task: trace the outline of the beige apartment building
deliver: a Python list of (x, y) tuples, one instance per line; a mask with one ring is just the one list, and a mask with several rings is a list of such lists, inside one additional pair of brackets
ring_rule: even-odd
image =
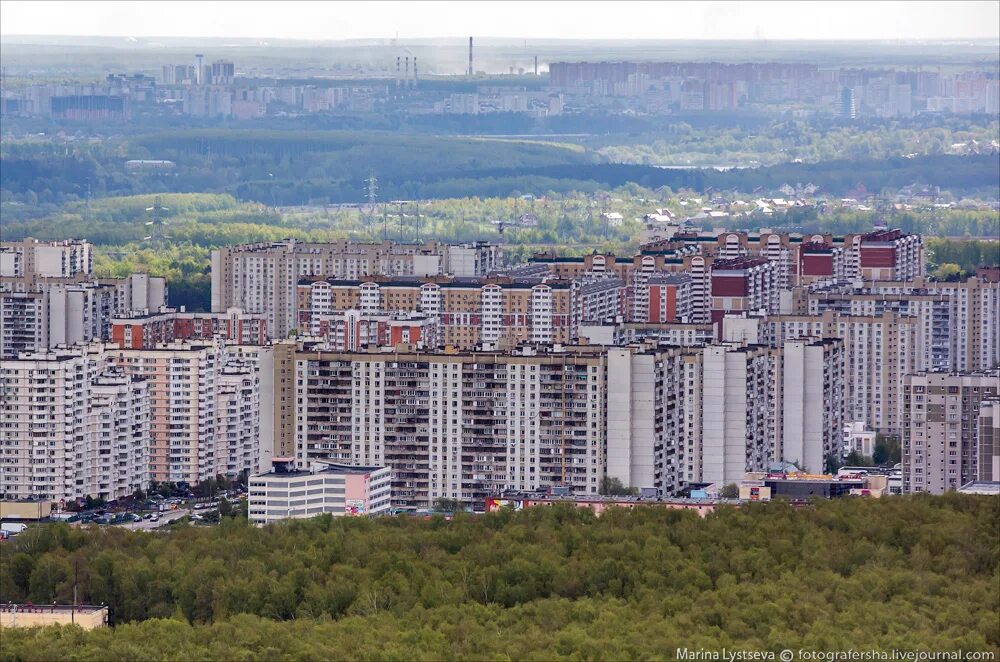
[(257, 364), (234, 355), (234, 350), (216, 342), (176, 342), (151, 349), (109, 348), (112, 361), (128, 374), (148, 381), (151, 402), (150, 449), (150, 478), (159, 482), (186, 482), (192, 485), (217, 475), (235, 476), (243, 471), (257, 471), (260, 458), (260, 390)]
[(578, 337), (580, 316), (585, 311), (608, 310), (607, 298), (620, 301), (614, 282), (610, 289), (592, 286), (583, 294), (579, 282), (568, 280), (515, 279), (508, 277), (472, 278), (400, 278), (374, 277), (362, 280), (307, 281), (300, 284), (298, 290), (299, 324), (302, 328), (310, 328), (314, 316), (328, 316), (344, 310), (357, 310), (364, 314), (417, 312), (435, 320), (441, 345), (471, 350), (477, 346), (512, 347), (521, 342), (548, 343), (570, 343)]
[(502, 264), (502, 252), (498, 246), (484, 243), (450, 245), (434, 242), (423, 244), (397, 244), (393, 242), (365, 244), (348, 241), (313, 243), (289, 240), (280, 242), (234, 246), (212, 251), (212, 312), (223, 312), (232, 307), (239, 307), (250, 313), (266, 315), (269, 333), (275, 338), (284, 338), (297, 327), (296, 288), (300, 280), (306, 278), (358, 279), (375, 275), (398, 276), (427, 276), (450, 274), (460, 277), (485, 276)]
[(939, 494), (957, 489), (966, 483), (976, 479), (980, 472), (980, 439), (982, 406), (984, 401), (992, 402), (1000, 390), (1000, 373), (995, 371), (987, 373), (922, 373), (906, 376), (903, 385), (903, 489), (905, 493), (924, 492)]
[(880, 433), (896, 435), (901, 433), (902, 383), (905, 375), (915, 371), (917, 364), (919, 319), (886, 311), (879, 315), (851, 315), (828, 310), (819, 315), (771, 315), (766, 317), (726, 318), (723, 322), (723, 338), (728, 341), (765, 344), (772, 347), (781, 347), (787, 340), (805, 337), (842, 339), (844, 347), (844, 414), (849, 421), (863, 421)]

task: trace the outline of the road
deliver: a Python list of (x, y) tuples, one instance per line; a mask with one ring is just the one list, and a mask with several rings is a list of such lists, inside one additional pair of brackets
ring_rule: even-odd
[(150, 520), (143, 520), (139, 522), (132, 522), (119, 525), (130, 530), (152, 530), (190, 514), (191, 509), (182, 509), (172, 510), (161, 513), (159, 521), (154, 522)]

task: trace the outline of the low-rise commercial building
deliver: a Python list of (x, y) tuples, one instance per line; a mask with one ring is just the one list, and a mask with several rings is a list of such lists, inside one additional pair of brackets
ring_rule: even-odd
[(391, 470), (386, 467), (358, 466), (315, 462), (310, 470), (296, 470), (292, 461), (276, 461), (272, 471), (252, 476), (249, 481), (248, 508), (250, 521), (259, 526), (287, 519), (302, 519), (327, 514), (337, 517), (389, 514), (391, 507)]

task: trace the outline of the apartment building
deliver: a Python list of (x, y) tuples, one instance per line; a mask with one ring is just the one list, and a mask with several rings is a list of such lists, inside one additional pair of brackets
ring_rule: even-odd
[(976, 481), (985, 481), (1000, 482), (1000, 397), (988, 396), (981, 401), (978, 422), (977, 467)]
[(908, 281), (923, 275), (924, 267), (922, 239), (920, 235), (903, 233), (900, 229), (878, 229), (854, 238), (854, 249), (857, 255), (858, 273), (863, 279), (870, 281)]
[(309, 329), (312, 336), (325, 339), (328, 348), (338, 351), (358, 351), (371, 347), (388, 347), (403, 344), (411, 345), (418, 349), (434, 349), (442, 344), (439, 329), (438, 318), (415, 313), (364, 313), (359, 310), (346, 310), (323, 314), (309, 314)]
[(611, 319), (622, 316), (626, 313), (626, 297), (627, 289), (624, 281), (615, 277), (590, 280), (585, 282), (580, 286), (577, 298), (579, 303), (576, 318), (581, 321), (597, 321)]
[(607, 476), (619, 479), (625, 485), (640, 488), (654, 488), (658, 495), (673, 495), (694, 476), (696, 466), (700, 468), (701, 350), (676, 347), (642, 348), (608, 348), (607, 383)]
[(150, 403), (146, 381), (110, 369), (107, 357), (100, 346), (90, 346), (25, 353), (18, 359), (6, 359), (0, 365), (0, 468), (0, 494), (6, 499), (34, 499), (69, 502), (89, 496), (110, 499), (123, 497), (149, 484), (148, 456)]
[(735, 313), (761, 311), (765, 313), (775, 314), (779, 312), (780, 304), (780, 270), (778, 264), (764, 258), (742, 258), (716, 259), (711, 265), (711, 320), (718, 324), (727, 313)]
[(160, 344), (171, 343), (177, 340), (211, 340), (218, 337), (229, 343), (244, 345), (264, 345), (268, 339), (266, 319), (263, 314), (249, 314), (238, 308), (231, 308), (222, 313), (198, 313), (168, 309), (150, 313), (112, 318), (109, 339), (120, 347), (134, 349), (151, 349)]
[(215, 424), (216, 430), (215, 445), (207, 459), (214, 467), (207, 468), (209, 475), (236, 476), (244, 472), (256, 472), (260, 465), (260, 442), (261, 438), (260, 415), (260, 384), (258, 367), (254, 362), (241, 360), (230, 356), (228, 361), (219, 369), (216, 391)]
[(901, 432), (901, 386), (905, 375), (917, 370), (919, 319), (886, 311), (879, 315), (849, 315), (828, 310), (820, 315), (772, 315), (765, 317), (734, 318), (728, 317), (723, 320), (723, 337), (728, 341), (764, 344), (773, 347), (781, 347), (787, 340), (801, 337), (838, 338), (843, 341), (846, 385), (844, 407), (846, 419), (850, 421), (862, 421), (882, 434), (897, 435)]
[(629, 323), (620, 318), (615, 320), (596, 323), (586, 323), (580, 325), (579, 335), (581, 343), (622, 346), (636, 343), (651, 342), (658, 344), (686, 347), (701, 346), (714, 343), (716, 335), (714, 324), (677, 323)]
[(150, 478), (159, 482), (184, 482), (192, 485), (220, 474), (234, 476), (244, 471), (257, 471), (260, 458), (260, 402), (259, 367), (217, 340), (213, 342), (176, 342), (149, 349), (109, 348), (112, 361), (128, 375), (145, 378), (149, 384), (151, 407), (150, 443)]
[(93, 261), (93, 246), (85, 240), (71, 240), (44, 242), (27, 237), (22, 242), (0, 242), (0, 277), (7, 279), (20, 278), (32, 282), (39, 277), (74, 278), (79, 277), (86, 278), (91, 274)]
[(346, 241), (327, 243), (308, 243), (289, 240), (266, 244), (251, 244), (224, 248), (212, 252), (212, 312), (223, 312), (232, 307), (241, 307), (249, 313), (265, 315), (270, 333), (276, 338), (285, 338), (296, 326), (296, 289), (300, 280), (306, 278), (329, 278), (353, 280), (375, 275), (398, 276), (431, 276), (455, 272), (458, 277), (486, 276), (502, 262), (500, 247), (487, 243), (467, 244), (456, 247), (439, 243), (417, 244), (397, 244), (390, 242), (363, 244)]
[(391, 504), (391, 470), (386, 467), (357, 466), (329, 463), (314, 463), (312, 469), (297, 470), (292, 462), (281, 462), (271, 471), (253, 476), (249, 479), (248, 509), (250, 521), (259, 527), (282, 520), (314, 517), (324, 513), (336, 517), (349, 516), (372, 516), (390, 513)]
[[(521, 342), (546, 343), (570, 343), (577, 337), (581, 306), (580, 285), (575, 281), (561, 280), (515, 279), (502, 276), (483, 279), (378, 277), (361, 280), (305, 281), (299, 285), (299, 326), (310, 329), (314, 316), (321, 318), (348, 310), (358, 310), (365, 315), (375, 314), (418, 313), (434, 320), (438, 327), (440, 343), (463, 349), (504, 346), (512, 347)], [(609, 290), (596, 289), (589, 294), (592, 308), (600, 308), (602, 303), (593, 301), (603, 297)]]
[(885, 310), (918, 318), (918, 349), (916, 370), (924, 371), (937, 370), (966, 371), (987, 370), (1000, 363), (1000, 283), (974, 278), (959, 283), (935, 282), (920, 277), (907, 281), (890, 281), (855, 284), (837, 284), (794, 293), (795, 307), (798, 311), (816, 314), (829, 310), (856, 315), (881, 315)]
[(845, 402), (845, 355), (844, 342), (838, 338), (795, 338), (784, 341), (781, 354), (781, 383), (780, 416), (777, 421), (778, 440), (775, 458), (794, 464), (806, 473), (818, 474), (827, 472), (827, 458), (839, 458), (842, 454)]
[(775, 458), (776, 418), (780, 410), (776, 396), (780, 365), (776, 350), (761, 346), (714, 345), (703, 348), (702, 363), (700, 449), (695, 449), (691, 456), (700, 458), (700, 462), (689, 461), (691, 481), (722, 484), (739, 483), (747, 472), (764, 471)]
[(149, 306), (162, 307), (166, 300), (165, 279), (152, 278), (145, 274), (134, 274), (128, 278), (91, 281), (76, 281), (66, 278), (37, 278), (32, 281), (22, 278), (14, 279), (3, 283), (4, 290), (0, 292), (0, 358), (13, 358), (23, 351), (33, 351), (52, 348), (62, 345), (109, 340), (111, 331), (111, 320), (116, 315), (124, 315), (136, 311), (147, 311)]
[(1000, 390), (1000, 373), (995, 371), (987, 373), (955, 373), (937, 372), (906, 375), (903, 385), (903, 411), (904, 421), (902, 439), (903, 489), (905, 493), (924, 492), (939, 494), (956, 489), (978, 477), (980, 454), (979, 440), (983, 402), (993, 400)]
[(274, 383), (284, 379), (296, 383), (294, 412), (296, 464), (303, 467), (314, 461), (391, 467), (394, 506), (407, 509), (430, 508), (439, 497), (469, 502), (506, 489), (535, 489), (564, 485), (579, 493), (596, 494), (605, 472), (605, 354), (598, 348), (537, 352), (529, 348), (517, 353), (481, 352), (330, 352), (307, 348), (294, 354), (294, 376), (276, 373)]
[(676, 274), (659, 274), (651, 276), (643, 282), (636, 284), (633, 298), (632, 321), (639, 323), (687, 323), (693, 319), (693, 279), (690, 274), (678, 273)]

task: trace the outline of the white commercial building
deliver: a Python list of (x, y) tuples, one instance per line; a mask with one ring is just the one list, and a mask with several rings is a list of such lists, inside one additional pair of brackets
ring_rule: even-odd
[(296, 470), (288, 463), (278, 463), (272, 471), (250, 477), (249, 483), (248, 508), (250, 522), (260, 526), (287, 519), (302, 519), (327, 514), (337, 517), (389, 514), (391, 506), (391, 470), (386, 467), (352, 466), (327, 463), (314, 463), (312, 470)]

